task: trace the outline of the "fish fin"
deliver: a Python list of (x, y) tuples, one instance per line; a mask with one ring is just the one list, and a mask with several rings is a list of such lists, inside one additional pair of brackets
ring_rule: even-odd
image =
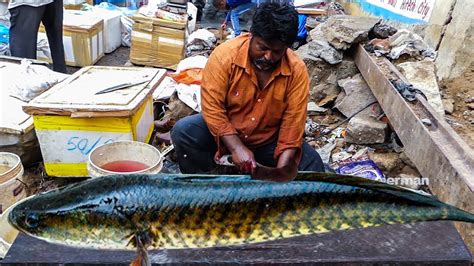
[(356, 176), (338, 174), (336, 173), (305, 172), (299, 172), (294, 181), (310, 181), (330, 183), (334, 184), (358, 187), (392, 195), (419, 203), (438, 207), (445, 206), (445, 204), (437, 199), (433, 196), (424, 194), (399, 186), (388, 184), (380, 181), (376, 181)]
[[(249, 181), (251, 180), (250, 175), (219, 175), (197, 174), (170, 174), (168, 175), (161, 175), (160, 178), (163, 179), (177, 181), (193, 182), (194, 181), (236, 181), (240, 182), (245, 181)], [(159, 175), (161, 174), (156, 174)]]
[(357, 187), (367, 189), (408, 200), (418, 204), (422, 204), (439, 208), (443, 208), (447, 211), (443, 220), (450, 220), (474, 223), (474, 214), (467, 212), (449, 204), (443, 202), (439, 200), (434, 196), (428, 194), (422, 193), (406, 188), (360, 177), (347, 175), (343, 175), (335, 173), (305, 172), (299, 172), (295, 180), (296, 181), (322, 182)]
[(137, 255), (134, 260), (130, 263), (130, 266), (151, 266), (151, 262), (147, 251), (147, 245), (149, 244), (145, 244), (150, 241), (146, 239), (142, 239), (143, 234), (136, 234), (135, 237), (136, 244), (137, 250)]

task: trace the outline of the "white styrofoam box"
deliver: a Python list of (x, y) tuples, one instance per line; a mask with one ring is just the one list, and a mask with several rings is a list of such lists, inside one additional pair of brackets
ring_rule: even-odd
[[(99, 58), (103, 56), (104, 50), (104, 35), (102, 30), (98, 34), (93, 36), (91, 42), (87, 43), (87, 47), (80, 47), (79, 49), (83, 48), (87, 50), (91, 51), (91, 63), (96, 62)], [(41, 60), (52, 61), (49, 45), (46, 33), (42, 32), (38, 32), (38, 39), (37, 58)], [(65, 57), (66, 64), (69, 65), (76, 66), (77, 59), (75, 58), (73, 42), (73, 37), (69, 36), (63, 35), (63, 41)]]
[[(86, 12), (73, 10), (64, 10), (63, 29), (63, 43), (64, 47), (66, 64), (70, 66), (83, 66), (92, 65), (104, 55), (104, 38), (103, 19), (94, 15), (90, 12)], [(44, 28), (40, 27), (38, 34), (37, 59), (44, 60), (51, 62), (51, 58), (49, 46)]]
[(121, 16), (121, 12), (117, 11), (107, 10), (103, 8), (98, 7), (94, 7), (92, 12), (96, 17), (104, 20), (104, 53), (110, 53), (121, 46)]
[(192, 19), (191, 21), (188, 21), (188, 32), (190, 33), (194, 32), (196, 23), (197, 13), (198, 10), (196, 6), (190, 2), (188, 2), (187, 5), (187, 11), (188, 15), (191, 15)]

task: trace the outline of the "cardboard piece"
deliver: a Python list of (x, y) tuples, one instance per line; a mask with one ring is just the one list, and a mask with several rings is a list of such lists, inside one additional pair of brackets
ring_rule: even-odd
[(183, 23), (167, 21), (162, 19), (146, 17), (138, 13), (131, 18), (135, 21), (134, 26), (133, 25), (130, 58), (131, 62), (138, 65), (142, 65), (160, 67), (176, 70), (177, 65), (184, 57), (185, 51), (187, 22)]

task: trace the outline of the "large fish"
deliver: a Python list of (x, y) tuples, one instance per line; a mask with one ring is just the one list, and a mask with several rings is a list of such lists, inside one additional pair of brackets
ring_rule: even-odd
[(301, 173), (294, 182), (282, 183), (247, 180), (242, 177), (220, 178), (209, 176), (126, 175), (122, 176), (110, 176), (93, 179), (35, 196), (17, 205), (10, 213), (9, 220), (13, 226), (23, 232), (47, 241), (79, 247), (106, 249), (123, 249), (136, 248), (145, 260), (140, 263), (147, 263), (146, 248), (166, 249), (187, 248), (201, 248), (252, 243), (317, 233), (390, 224), (437, 220), (452, 220), (474, 223), (474, 215), (444, 203), (432, 197), (394, 186), (360, 178), (333, 174)]

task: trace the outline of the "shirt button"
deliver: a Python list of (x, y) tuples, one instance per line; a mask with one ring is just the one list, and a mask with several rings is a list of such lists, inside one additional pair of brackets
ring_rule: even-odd
[(243, 137), (247, 139), (248, 137), (248, 135), (246, 135)]
[(260, 102), (263, 100), (259, 99), (256, 101)]
[(250, 119), (253, 121), (255, 121), (255, 118), (253, 117)]

